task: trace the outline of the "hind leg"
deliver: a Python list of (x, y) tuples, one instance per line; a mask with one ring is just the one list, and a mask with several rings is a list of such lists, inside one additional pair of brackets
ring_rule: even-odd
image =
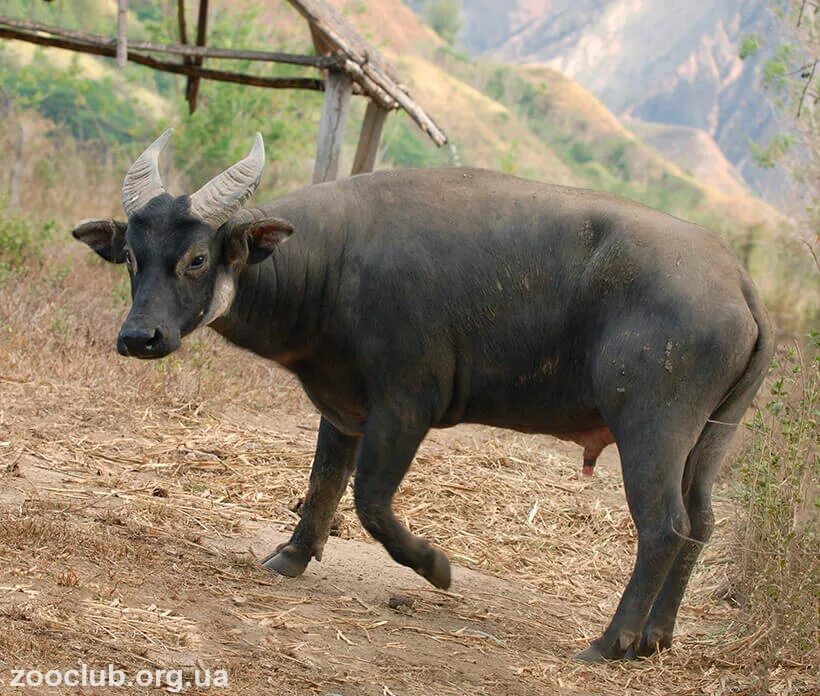
[(637, 655), (646, 656), (671, 646), (677, 614), (690, 576), (701, 550), (710, 537), (714, 526), (714, 518), (711, 505), (711, 492), (714, 480), (736, 428), (720, 424), (708, 424), (691, 454), (686, 466), (693, 471), (691, 483), (684, 493), (686, 507), (691, 526), (688, 540), (684, 541), (655, 601), (645, 625), (637, 651)]
[(581, 661), (596, 661), (607, 659), (619, 659), (629, 655), (638, 644), (646, 617), (681, 547), (683, 536), (688, 536), (690, 531), (689, 519), (685, 508), (680, 485), (686, 456), (691, 448), (691, 440), (664, 432), (663, 428), (646, 428), (640, 436), (630, 435), (621, 439), (620, 446), (625, 492), (638, 535), (637, 556), (633, 572), (613, 618), (602, 636), (575, 657)]
[(394, 560), (413, 569), (438, 588), (447, 589), (450, 584), (450, 564), (445, 554), (425, 540), (415, 536), (397, 519), (392, 509), (393, 497), (412, 461), (418, 447), (429, 428), (429, 419), (422, 416), (413, 404), (398, 407), (380, 406), (374, 407), (368, 417), (356, 463), (354, 498), (357, 513), (365, 529), (382, 544)]

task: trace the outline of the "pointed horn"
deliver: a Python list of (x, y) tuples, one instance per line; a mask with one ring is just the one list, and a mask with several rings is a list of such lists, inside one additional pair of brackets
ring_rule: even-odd
[(121, 194), (124, 211), (129, 217), (155, 197), (165, 192), (158, 167), (158, 160), (159, 156), (173, 132), (173, 129), (168, 129), (151, 144), (130, 167), (123, 181)]
[(190, 211), (212, 227), (217, 229), (234, 215), (254, 192), (260, 180), (265, 162), (265, 154), (262, 136), (257, 132), (250, 152), (247, 157), (215, 177), (190, 197)]

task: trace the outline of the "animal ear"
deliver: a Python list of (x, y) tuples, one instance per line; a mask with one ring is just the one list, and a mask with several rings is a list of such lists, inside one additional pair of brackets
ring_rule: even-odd
[(105, 260), (116, 264), (125, 263), (125, 234), (127, 227), (127, 223), (109, 219), (85, 220), (71, 231), (74, 238), (86, 244)]
[(227, 258), (229, 265), (244, 260), (249, 264), (256, 264), (267, 258), (279, 244), (287, 239), (294, 232), (291, 224), (281, 218), (268, 218), (239, 225), (232, 230), (228, 241)]

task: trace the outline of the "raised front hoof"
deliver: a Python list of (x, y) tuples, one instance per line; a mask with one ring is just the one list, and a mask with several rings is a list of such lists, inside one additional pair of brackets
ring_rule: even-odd
[(285, 544), (279, 548), (261, 562), (263, 566), (281, 575), (288, 577), (297, 577), (304, 572), (310, 560), (310, 551), (291, 544)]
[(417, 571), (429, 582), (436, 587), (443, 590), (449, 589), (451, 582), (451, 569), (449, 561), (446, 555), (440, 550), (431, 546), (429, 550), (429, 555), (426, 560), (425, 567)]

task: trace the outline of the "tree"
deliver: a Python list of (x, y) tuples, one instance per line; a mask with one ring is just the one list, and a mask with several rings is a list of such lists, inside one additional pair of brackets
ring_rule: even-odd
[(461, 10), (458, 0), (428, 0), (425, 5), (424, 12), (425, 19), (430, 26), (448, 43), (453, 44), (461, 27)]
[[(769, 91), (772, 100), (790, 124), (793, 132), (776, 135), (766, 146), (754, 146), (753, 153), (760, 166), (771, 167), (782, 161), (790, 168), (795, 178), (805, 183), (809, 192), (807, 211), (811, 230), (820, 229), (820, 108), (820, 64), (820, 4), (815, 0), (768, 0), (771, 9), (782, 22), (785, 37), (779, 46), (771, 47), (773, 54), (764, 64), (762, 72), (762, 83)], [(742, 60), (757, 54), (763, 44), (757, 36), (747, 36), (741, 42), (739, 54)], [(816, 247), (817, 235), (809, 245), (817, 263)]]

